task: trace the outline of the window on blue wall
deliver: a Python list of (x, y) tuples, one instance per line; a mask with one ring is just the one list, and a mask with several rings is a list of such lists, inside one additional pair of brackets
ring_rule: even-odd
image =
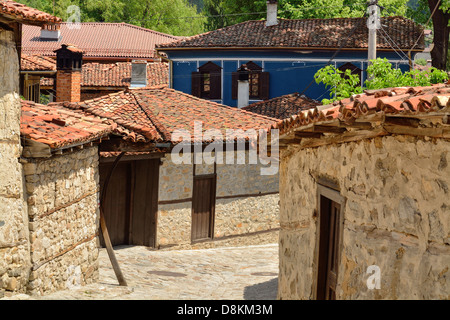
[(205, 99), (212, 99), (216, 100), (221, 99), (221, 76), (222, 68), (212, 62), (208, 62), (203, 65), (199, 67), (198, 72), (192, 72), (192, 95)]
[[(268, 99), (269, 95), (269, 73), (262, 71), (262, 67), (251, 61), (246, 64), (247, 68), (249, 71), (249, 98), (252, 100), (264, 100)], [(237, 100), (238, 75), (237, 71), (232, 74), (232, 98)]]

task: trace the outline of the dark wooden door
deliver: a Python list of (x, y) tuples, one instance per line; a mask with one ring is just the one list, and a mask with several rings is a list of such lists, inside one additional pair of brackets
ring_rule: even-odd
[[(159, 159), (146, 159), (133, 161), (119, 162), (112, 175), (109, 182), (105, 199), (103, 205), (106, 223), (111, 240), (113, 246), (118, 245), (127, 244), (142, 245), (152, 247), (156, 246), (156, 230), (158, 203), (159, 175)], [(100, 166), (100, 178), (101, 188), (103, 189), (105, 180), (112, 166), (112, 163), (102, 163)], [(100, 243), (104, 246), (103, 238)]]
[(336, 293), (338, 268), (340, 229), (340, 223), (341, 205), (338, 203), (321, 196), (320, 229), (319, 256), (318, 285), (317, 292), (317, 299), (324, 300), (336, 300)]
[[(112, 245), (128, 244), (129, 240), (130, 197), (131, 179), (131, 163), (119, 163), (115, 169), (109, 181), (103, 207), (106, 223), (111, 241)], [(105, 180), (113, 164), (110, 163), (100, 165), (100, 182), (101, 188), (103, 188)], [(101, 244), (104, 246), (103, 238), (101, 236)]]
[(142, 245), (151, 247), (155, 247), (156, 243), (157, 218), (158, 202), (159, 176), (159, 159), (152, 159), (148, 160), (136, 161), (135, 166), (135, 178), (132, 217), (132, 227), (130, 231), (133, 245)]
[(215, 173), (210, 175), (206, 175), (194, 176), (192, 207), (192, 226), (191, 237), (192, 241), (195, 241), (213, 238), (215, 202), (216, 192), (216, 177)]

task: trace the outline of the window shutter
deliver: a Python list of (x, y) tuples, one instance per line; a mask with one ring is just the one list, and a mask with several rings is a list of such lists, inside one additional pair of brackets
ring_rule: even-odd
[(201, 97), (201, 73), (199, 72), (192, 72), (192, 77), (191, 82), (192, 80), (192, 86), (191, 93), (192, 95), (197, 97)]
[(232, 75), (232, 86), (231, 84), (232, 90), (232, 98), (233, 100), (237, 100), (238, 96), (238, 72), (233, 72)]
[(221, 99), (221, 89), (222, 91), (221, 84), (221, 72), (219, 71), (220, 72), (214, 71), (216, 72), (210, 72), (211, 86), (210, 99)]
[(259, 98), (262, 100), (268, 100), (269, 98), (269, 73), (267, 72), (262, 72), (260, 73), (259, 82)]

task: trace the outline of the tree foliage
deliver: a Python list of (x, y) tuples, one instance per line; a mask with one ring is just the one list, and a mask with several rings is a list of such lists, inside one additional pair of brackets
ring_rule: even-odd
[(448, 80), (448, 74), (444, 71), (432, 67), (426, 71), (412, 70), (403, 73), (400, 69), (392, 67), (392, 64), (386, 59), (378, 58), (374, 60), (371, 60), (371, 64), (367, 69), (368, 80), (365, 81), (365, 86), (363, 89), (359, 84), (359, 77), (356, 75), (351, 75), (350, 70), (346, 70), (345, 74), (341, 71), (333, 66), (329, 65), (319, 70), (314, 77), (316, 83), (324, 83), (326, 87), (330, 87), (330, 99), (323, 99), (321, 103), (326, 104), (349, 97), (354, 94), (360, 93), (365, 89), (378, 89), (394, 87), (413, 86), (429, 86), (433, 84), (441, 83)]
[[(328, 18), (351, 17), (362, 17), (367, 9), (367, 5), (365, 1), (355, 0), (278, 0), (278, 17), (286, 19)], [(253, 1), (247, 0), (204, 0), (204, 12), (207, 17), (206, 29), (211, 30), (238, 23), (249, 20), (258, 20), (266, 18), (266, 0), (257, 0)], [(407, 7), (406, 5), (409, 0), (380, 0), (379, 4), (385, 8), (384, 15), (405, 15)], [(220, 15), (227, 15), (224, 17), (217, 17), (218, 13)]]
[(197, 12), (197, 6), (189, 4), (188, 0), (20, 0), (18, 1), (32, 7), (53, 14), (67, 21), (73, 13), (66, 9), (71, 5), (76, 5), (81, 9), (81, 22), (125, 22), (161, 32), (181, 36), (186, 36), (198, 34), (204, 32), (204, 24), (205, 20), (202, 14)]

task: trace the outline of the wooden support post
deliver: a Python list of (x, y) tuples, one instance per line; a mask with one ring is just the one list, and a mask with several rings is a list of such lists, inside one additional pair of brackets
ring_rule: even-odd
[(115, 168), (122, 157), (126, 152), (122, 152), (116, 159), (108, 175), (105, 180), (103, 188), (101, 192), (100, 211), (100, 224), (102, 233), (105, 243), (108, 255), (110, 259), (113, 269), (118, 280), (120, 286), (127, 286), (127, 283), (123, 275), (115, 255), (109, 235), (107, 228), (106, 222), (104, 216), (103, 206), (105, 199), (107, 187), (111, 176)]

